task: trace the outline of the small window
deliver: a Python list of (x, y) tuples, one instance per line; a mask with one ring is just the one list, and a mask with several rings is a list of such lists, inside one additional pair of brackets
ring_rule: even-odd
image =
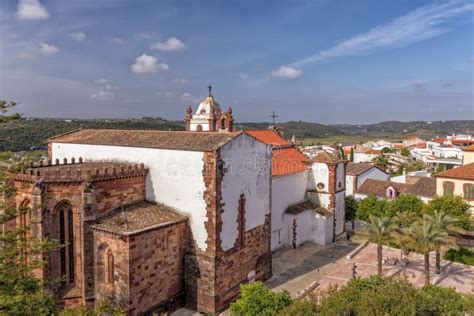
[(113, 255), (111, 251), (108, 251), (107, 254), (107, 283), (112, 284), (114, 283), (114, 259)]
[(342, 187), (342, 182), (339, 181), (338, 184), (338, 189), (341, 189)]
[(444, 181), (443, 184), (443, 195), (453, 195), (454, 193), (454, 188), (455, 186), (453, 182), (449, 181)]
[(323, 190), (325, 187), (324, 183), (321, 182), (317, 184), (317, 188), (321, 190)]
[(468, 200), (474, 200), (474, 184), (465, 184), (464, 187), (464, 198)]
[(199, 124), (198, 126), (197, 124), (196, 131), (201, 132), (203, 130), (202, 125)]

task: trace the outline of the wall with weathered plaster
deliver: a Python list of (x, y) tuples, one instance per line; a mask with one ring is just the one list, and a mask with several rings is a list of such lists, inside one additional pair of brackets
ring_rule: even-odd
[(270, 147), (243, 133), (241, 136), (235, 138), (223, 146), (220, 150), (222, 160), (224, 164), (224, 174), (221, 185), (221, 190), (223, 206), (222, 218), (221, 245), (223, 250), (227, 250), (233, 247), (238, 235), (238, 227), (237, 225), (239, 201), (241, 193), (245, 195), (245, 231), (250, 230), (265, 223), (265, 214), (270, 213), (271, 193), (271, 152)]

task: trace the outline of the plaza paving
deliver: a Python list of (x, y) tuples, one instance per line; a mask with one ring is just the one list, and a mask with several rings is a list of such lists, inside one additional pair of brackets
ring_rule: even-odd
[[(376, 244), (369, 244), (349, 260), (346, 256), (359, 245), (346, 241), (341, 241), (327, 247), (323, 247), (312, 244), (308, 244), (296, 249), (283, 249), (273, 255), (273, 270), (274, 276), (265, 284), (276, 291), (287, 289), (293, 297), (298, 296), (302, 290), (311, 286), (316, 281), (320, 283), (315, 291), (323, 291), (331, 285), (342, 285), (352, 278), (352, 263), (356, 264), (357, 276), (364, 277), (377, 273)], [(440, 275), (434, 274), (434, 265), (435, 259), (433, 252), (430, 259), (431, 283), (446, 287), (454, 287), (458, 292), (469, 293), (474, 291), (474, 267), (442, 260), (442, 270)], [(383, 265), (383, 275), (400, 276), (405, 277), (416, 286), (424, 286), (424, 273), (423, 256), (412, 253), (406, 257), (409, 262), (407, 266), (393, 263), (400, 258), (400, 250), (391, 248), (383, 247), (383, 255), (385, 263)]]

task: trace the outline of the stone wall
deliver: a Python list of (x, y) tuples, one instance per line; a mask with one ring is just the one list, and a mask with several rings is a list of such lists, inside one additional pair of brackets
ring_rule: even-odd
[(96, 200), (98, 215), (100, 215), (120, 205), (123, 205), (138, 201), (145, 200), (146, 191), (145, 176), (134, 176), (132, 177), (125, 177), (119, 179), (95, 182), (93, 185), (94, 195)]
[(130, 304), (130, 312), (134, 315), (161, 308), (168, 309), (176, 308), (176, 300), (184, 298), (184, 263), (185, 245), (188, 228), (187, 220), (181, 222), (172, 224), (156, 229), (151, 230), (129, 237), (129, 252), (130, 274), (129, 278), (131, 299)]

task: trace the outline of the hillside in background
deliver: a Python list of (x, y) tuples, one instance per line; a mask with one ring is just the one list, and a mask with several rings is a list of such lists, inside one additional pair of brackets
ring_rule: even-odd
[[(141, 119), (100, 119), (78, 120), (35, 118), (24, 119), (0, 125), (0, 149), (17, 151), (29, 149), (33, 146), (43, 146), (46, 139), (54, 135), (80, 128), (129, 129), (185, 130), (184, 121), (171, 121), (160, 118), (145, 117)], [(293, 121), (277, 124), (285, 132), (285, 137), (289, 138), (293, 135), (300, 139), (323, 139), (338, 136), (343, 140), (345, 136), (349, 139), (354, 136), (381, 137), (398, 137), (402, 138), (408, 135), (416, 135), (427, 139), (437, 136), (442, 136), (455, 133), (470, 134), (474, 133), (474, 120), (467, 120), (463, 121), (445, 121), (427, 122), (423, 121), (409, 122), (383, 122), (375, 124), (357, 125), (343, 124), (329, 125), (299, 121)], [(255, 123), (241, 122), (243, 123), (235, 123), (235, 130), (265, 129), (272, 124), (267, 122)]]

